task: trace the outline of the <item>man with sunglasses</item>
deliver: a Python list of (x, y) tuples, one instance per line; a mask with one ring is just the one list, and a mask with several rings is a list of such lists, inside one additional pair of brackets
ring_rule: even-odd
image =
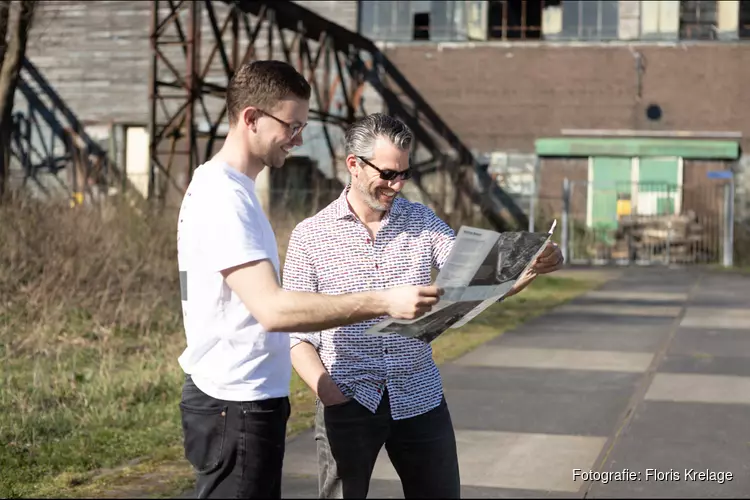
[(223, 146), (212, 159), (196, 168), (182, 203), (178, 219), (178, 258), (184, 325), (188, 345), (178, 360), (186, 375), (180, 405), (186, 457), (197, 473), (197, 498), (280, 498), (282, 466), (289, 406), (291, 368), (289, 335), (285, 331), (317, 331), (389, 314), (411, 319), (420, 316), (437, 303), (440, 291), (435, 287), (408, 286), (333, 295), (284, 291), (279, 284), (279, 257), (274, 232), (256, 197), (254, 180), (265, 167), (281, 168), (291, 148), (302, 144), (301, 133), (308, 119), (310, 84), (290, 65), (277, 61), (258, 61), (240, 67), (229, 83), (226, 100), (230, 129)]
[[(370, 336), (363, 332), (382, 317), (352, 325), (306, 334), (292, 334), (292, 362), (296, 371), (318, 396), (315, 435), (318, 450), (319, 494), (321, 498), (366, 498), (376, 458), (384, 445), (400, 479), (405, 497), (456, 498), (461, 494), (455, 437), (439, 374), (429, 344), (396, 335)], [(442, 268), (456, 238), (452, 229), (424, 205), (396, 197), (412, 174), (408, 163), (413, 134), (400, 120), (383, 114), (372, 114), (351, 125), (345, 136), (346, 165), (352, 179), (337, 201), (295, 227), (289, 243), (284, 270), (284, 288), (291, 290), (336, 294), (374, 290), (406, 284), (430, 284), (432, 268)], [(534, 265), (535, 271), (518, 282), (512, 293), (518, 292), (539, 274), (555, 271), (563, 264), (560, 250), (550, 245)]]

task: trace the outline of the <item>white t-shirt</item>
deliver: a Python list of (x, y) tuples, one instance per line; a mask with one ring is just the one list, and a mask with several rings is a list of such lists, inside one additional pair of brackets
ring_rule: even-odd
[(196, 169), (181, 206), (178, 222), (178, 259), (182, 297), (183, 318), (188, 346), (178, 360), (185, 373), (190, 374), (197, 387), (213, 398), (234, 401), (249, 401), (288, 396), (291, 373), (289, 334), (268, 332), (252, 316), (239, 298), (226, 283), (220, 271), (248, 262), (269, 259), (279, 275), (279, 258), (275, 237), (269, 222), (254, 192), (254, 181), (225, 163), (209, 161)]

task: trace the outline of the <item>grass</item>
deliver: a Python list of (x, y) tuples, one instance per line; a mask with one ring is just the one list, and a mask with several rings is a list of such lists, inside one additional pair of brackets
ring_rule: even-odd
[[(178, 404), (183, 375), (176, 361), (184, 346), (175, 269), (172, 218), (134, 214), (126, 206), (114, 211), (56, 209), (27, 202), (12, 202), (0, 207), (0, 360), (2, 367), (0, 385), (0, 497), (168, 497), (189, 487), (193, 474), (183, 458)], [(434, 343), (435, 360), (440, 363), (455, 358), (509, 328), (591, 288), (596, 282), (544, 276), (521, 294), (491, 308), (463, 328), (447, 332)], [(312, 425), (314, 406), (314, 395), (294, 374), (291, 395), (293, 411), (288, 432), (294, 434)], [(279, 241), (286, 241), (278, 222)]]

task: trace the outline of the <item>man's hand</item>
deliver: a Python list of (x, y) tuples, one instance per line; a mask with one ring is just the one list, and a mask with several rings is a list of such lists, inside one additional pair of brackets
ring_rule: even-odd
[(383, 291), (383, 296), (389, 316), (398, 319), (414, 319), (419, 317), (430, 311), (433, 305), (437, 304), (444, 291), (438, 287), (434, 286), (403, 286)]
[(550, 242), (538, 257), (532, 266), (532, 271), (537, 275), (550, 273), (561, 269), (564, 262), (564, 259), (561, 251), (558, 245), (554, 242)]
[(328, 373), (326, 371), (320, 378), (318, 382), (317, 395), (321, 402), (325, 406), (330, 406), (344, 403), (350, 400), (341, 391)]
[(331, 406), (346, 403), (349, 399), (341, 391), (324, 366), (315, 347), (310, 343), (303, 341), (293, 346), (290, 351), (293, 366), (299, 375), (315, 393), (320, 401), (325, 406)]
[(505, 296), (505, 298), (513, 296), (528, 286), (538, 275), (551, 273), (562, 268), (564, 261), (561, 251), (556, 243), (550, 242), (544, 249), (529, 269), (524, 272), (515, 283), (513, 287)]

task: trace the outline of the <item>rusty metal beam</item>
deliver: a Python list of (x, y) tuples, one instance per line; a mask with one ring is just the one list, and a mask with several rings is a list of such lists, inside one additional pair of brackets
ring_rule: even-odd
[[(287, 0), (263, 1), (243, 0), (216, 2), (210, 0), (164, 1), (154, 0), (151, 39), (152, 55), (151, 110), (151, 153), (153, 177), (176, 176), (183, 192), (190, 179), (193, 169), (213, 155), (226, 114), (224, 100), (227, 85), (237, 66), (252, 60), (279, 58), (294, 66), (310, 81), (313, 92), (310, 119), (319, 122), (333, 165), (337, 163), (337, 149), (332, 133), (334, 128), (341, 129), (363, 114), (362, 97), (366, 83), (371, 85), (386, 102), (389, 112), (402, 118), (413, 129), (420, 151), (429, 151), (429, 159), (420, 161), (420, 175), (435, 171), (448, 172), (455, 179), (470, 178), (453, 170), (471, 168), (480, 180), (479, 186), (463, 181), (458, 187), (479, 206), (497, 228), (507, 227), (508, 211), (519, 225), (526, 225), (525, 215), (510, 197), (495, 184), (467, 147), (429, 105), (403, 75), (372, 42)], [(152, 197), (164, 200), (175, 179), (153, 182)], [(208, 57), (203, 65), (199, 60), (202, 42), (206, 42)], [(230, 25), (233, 40), (225, 40)], [(201, 32), (208, 38), (201, 42)], [(435, 193), (435, 204), (440, 205)], [(416, 180), (422, 189), (418, 174)]]
[[(311, 119), (320, 123), (329, 154), (334, 162), (337, 152), (331, 132), (333, 128), (344, 129), (355, 117), (355, 108), (349, 105), (342, 111), (334, 110), (333, 80), (347, 82), (350, 78), (345, 65), (339, 65), (338, 71), (331, 69), (331, 59), (336, 59), (335, 46), (324, 32), (314, 41), (301, 33), (306, 29), (302, 20), (294, 24), (295, 30), (291, 32), (278, 22), (274, 2), (257, 2), (254, 16), (244, 12), (237, 3), (229, 2), (154, 0), (151, 36), (152, 60), (152, 76), (150, 88), (151, 112), (151, 197), (163, 201), (167, 199), (171, 190), (177, 196), (184, 191), (195, 167), (211, 157), (222, 135), (220, 129), (224, 124), (227, 111), (224, 100), (228, 83), (238, 65), (253, 60), (279, 57), (294, 66), (307, 77), (313, 90), (313, 100), (310, 112)], [(208, 54), (205, 62), (199, 61), (201, 31), (204, 35), (202, 54)], [(231, 40), (226, 39), (230, 30)]]
[[(187, 84), (188, 104), (185, 110), (185, 122), (187, 127), (188, 141), (188, 157), (187, 174), (181, 184), (184, 190), (187, 189), (193, 170), (197, 167), (199, 162), (197, 154), (197, 134), (195, 120), (195, 108), (200, 78), (197, 72), (200, 43), (199, 38), (202, 12), (200, 8), (201, 4), (195, 1), (188, 1), (188, 28), (186, 44), (187, 50), (186, 61), (187, 59), (185, 78)], [(179, 18), (177, 22), (179, 27)]]

